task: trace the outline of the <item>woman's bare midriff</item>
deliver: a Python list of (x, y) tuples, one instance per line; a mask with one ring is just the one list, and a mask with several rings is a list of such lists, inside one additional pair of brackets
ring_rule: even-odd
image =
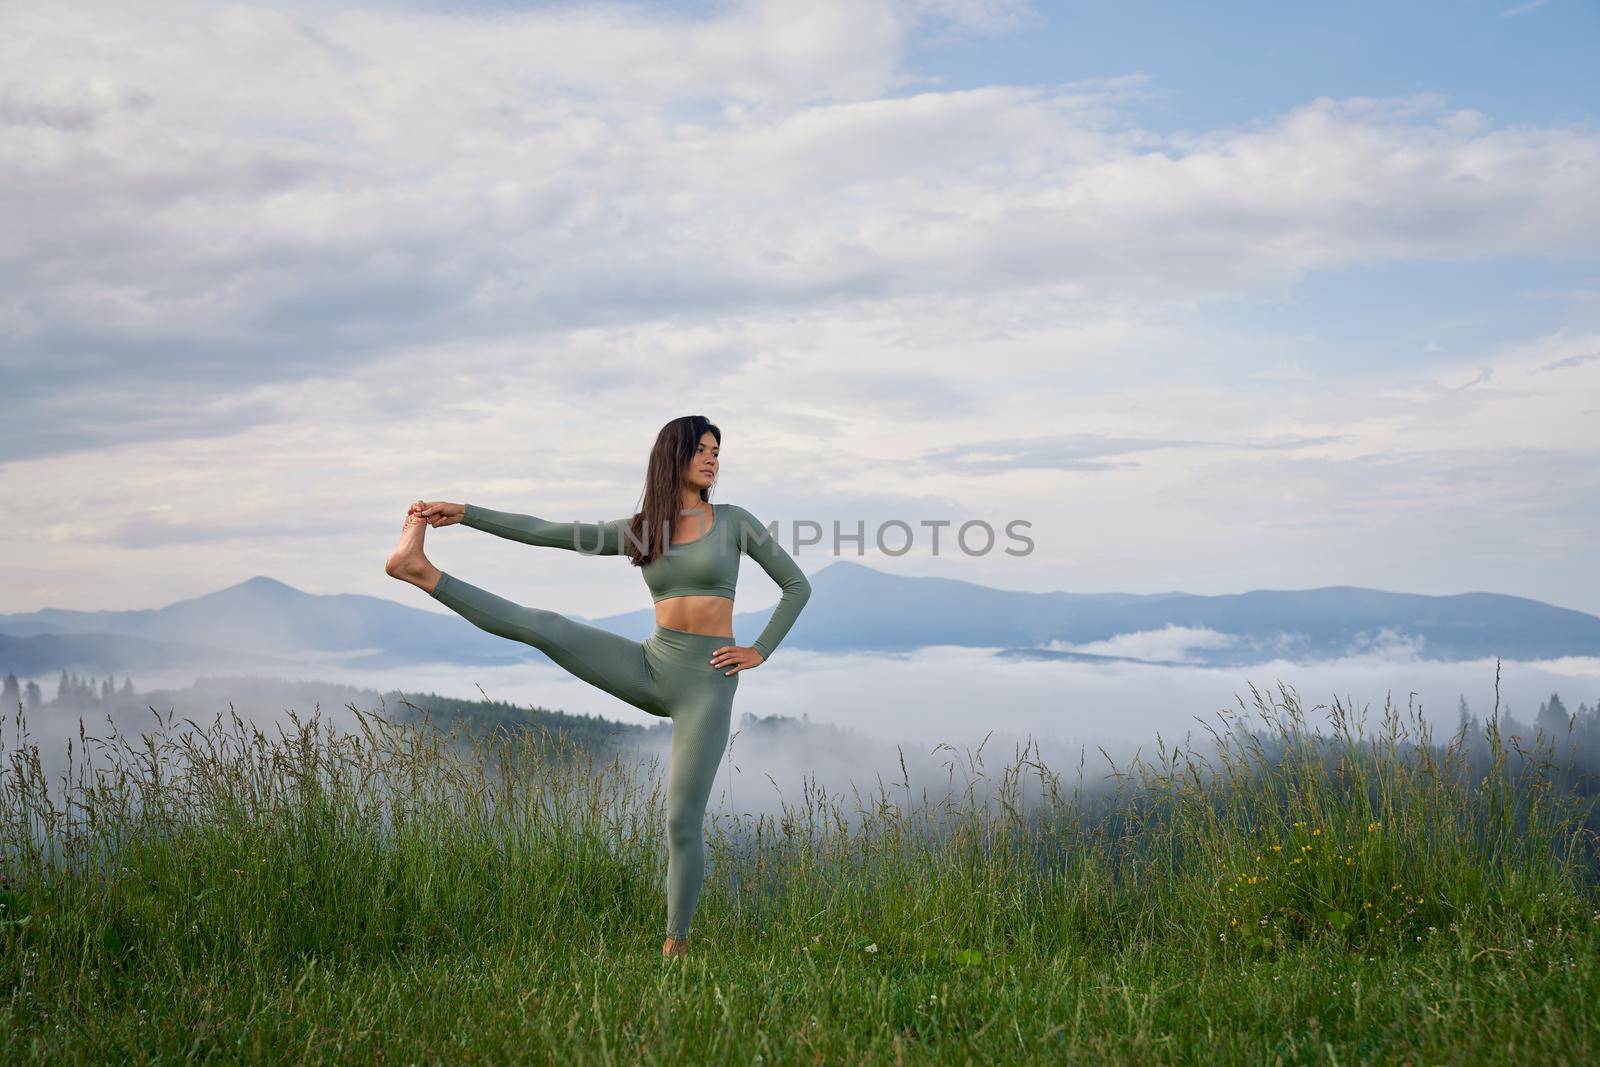
[(667, 598), (655, 604), (656, 623), (663, 627), (704, 635), (733, 638), (732, 618), (734, 601), (724, 597), (709, 595), (687, 595)]

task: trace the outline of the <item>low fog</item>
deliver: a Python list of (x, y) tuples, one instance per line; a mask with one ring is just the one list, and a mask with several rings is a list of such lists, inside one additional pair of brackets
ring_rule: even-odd
[[(1023, 744), (1068, 783), (1081, 779), (1086, 789), (1105, 781), (1113, 761), (1123, 770), (1134, 753), (1151, 762), (1158, 744), (1210, 752), (1212, 732), (1226, 733), (1230, 722), (1266, 729), (1250, 688), (1276, 699), (1282, 686), (1296, 693), (1309, 725), (1327, 730), (1327, 710), (1337, 699), (1370, 734), (1379, 731), (1385, 702), (1418, 711), (1441, 743), (1455, 730), (1463, 699), (1472, 715), (1486, 720), (1496, 707), (1496, 662), (1429, 662), (1402, 645), (1319, 663), (1268, 662), (1243, 670), (1009, 659), (982, 648), (932, 647), (897, 655), (816, 653), (788, 649), (740, 678), (732, 740), (714, 789), (713, 809), (746, 814), (797, 802), (809, 782), (836, 797), (875, 793), (910, 776), (912, 795), (964, 784), (974, 773), (1012, 763)], [(132, 737), (158, 728), (158, 715), (205, 724), (232, 710), (270, 734), (317, 713), (339, 730), (357, 729), (349, 704), (391, 719), (404, 710), (379, 694), (392, 690), (474, 700), (489, 699), (658, 728), (635, 743), (665, 759), (670, 733), (665, 724), (543, 663), (482, 669), (442, 664), (353, 673), (324, 662), (282, 686), (224, 673), (226, 666), (115, 677), (110, 700), (104, 700), (104, 679), (94, 679), (95, 700), (55, 702), (61, 676), (37, 679), (43, 705), (26, 710), (26, 726), (55, 782), (65, 766), (67, 738), (108, 735), (110, 724)], [(1531, 737), (1539, 707), (1556, 692), (1569, 711), (1600, 700), (1600, 658), (1499, 664), (1498, 705), (1504, 732)], [(10, 703), (0, 736), (8, 753), (17, 747), (17, 704)], [(773, 724), (774, 716), (804, 721), (801, 730)]]

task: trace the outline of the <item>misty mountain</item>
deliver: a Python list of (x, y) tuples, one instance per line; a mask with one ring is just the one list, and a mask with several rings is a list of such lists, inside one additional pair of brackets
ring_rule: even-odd
[(246, 653), (218, 646), (184, 641), (157, 641), (125, 634), (54, 632), (19, 638), (0, 632), (0, 674), (11, 672), (23, 677), (42, 675), (64, 669), (91, 669), (98, 673), (121, 673), (202, 663), (223, 662), (289, 669), (298, 666), (297, 662), (278, 656)]
[[(232, 586), (160, 608), (118, 611), (81, 611), (54, 609), (0, 616), (0, 668), (6, 668), (8, 652), (35, 656), (46, 648), (62, 658), (44, 669), (80, 668), (120, 670), (129, 665), (155, 666), (155, 661), (126, 662), (125, 657), (160, 656), (160, 663), (266, 663), (286, 656), (290, 665), (304, 660), (304, 653), (330, 654), (347, 666), (376, 666), (434, 661), (482, 665), (508, 664), (524, 660), (531, 651), (482, 631), (456, 617), (421, 610), (383, 598), (354, 594), (312, 595), (269, 577), (258, 576)], [(7, 638), (56, 637), (54, 644), (15, 645)]]
[[(1411, 642), (1421, 658), (1441, 660), (1502, 656), (1510, 660), (1600, 654), (1600, 618), (1529, 599), (1483, 592), (1430, 596), (1341, 586), (1295, 591), (1260, 590), (1228, 595), (1021, 592), (954, 579), (896, 575), (840, 560), (812, 574), (813, 596), (783, 647), (829, 651), (903, 651), (939, 644), (995, 648), (1012, 657), (1234, 666), (1280, 656), (1304, 662), (1338, 656), (1393, 640)], [(192, 662), (214, 666), (218, 661), (296, 666), (313, 657), (351, 667), (381, 667), (433, 662), (487, 665), (543, 659), (540, 652), (482, 631), (461, 619), (369, 595), (312, 595), (260, 575), (215, 592), (154, 609), (126, 611), (75, 611), (52, 609), (0, 616), (0, 670), (34, 675), (66, 668), (105, 672)], [(1182, 657), (1107, 656), (1048, 644), (1077, 645), (1181, 626), (1212, 633)], [(646, 637), (655, 623), (649, 609), (585, 621), (635, 639)], [(737, 640), (751, 641), (765, 623), (769, 609), (735, 614)]]
[(1419, 658), (1448, 661), (1497, 656), (1513, 659), (1600, 655), (1600, 617), (1522, 597), (1480, 592), (1435, 596), (1339, 586), (1293, 591), (1260, 590), (1228, 595), (1025, 592), (1002, 590), (956, 579), (898, 576), (840, 560), (813, 576), (814, 596), (784, 644), (815, 648), (907, 649), (932, 644), (1004, 646), (1014, 655), (1053, 656), (1036, 647), (1051, 641), (1080, 644), (1175, 626), (1211, 630), (1232, 640), (1229, 646), (1193, 649), (1189, 662), (1231, 667), (1280, 656), (1300, 661), (1332, 658), (1381, 644), (1389, 637), (1417, 642)]

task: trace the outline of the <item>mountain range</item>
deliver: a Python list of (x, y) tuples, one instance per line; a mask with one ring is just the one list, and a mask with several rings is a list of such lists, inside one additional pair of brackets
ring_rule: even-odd
[[(1392, 641), (1408, 642), (1421, 659), (1528, 659), (1600, 655), (1600, 617), (1517, 596), (1480, 592), (1433, 596), (1342, 586), (1290, 591), (1262, 590), (1226, 595), (1033, 592), (1000, 589), (957, 579), (895, 575), (850, 561), (836, 561), (810, 576), (814, 595), (784, 643), (785, 650), (900, 652), (931, 645), (981, 646), (1009, 658), (1096, 660), (1230, 667), (1279, 657), (1303, 662), (1345, 655)], [(105, 674), (185, 664), (302, 671), (311, 660), (364, 669), (430, 662), (488, 665), (543, 659), (537, 650), (481, 631), (463, 619), (370, 595), (307, 593), (269, 577), (258, 576), (214, 592), (153, 609), (102, 611), (52, 609), (0, 615), (0, 670), (31, 677), (67, 668)], [(1169, 649), (1169, 655), (1110, 655), (1079, 650), (1083, 645), (1171, 627), (1202, 631), (1187, 648), (1180, 638), (1146, 644)], [(584, 621), (637, 640), (647, 636), (655, 622), (649, 609)], [(747, 642), (764, 626), (769, 609), (735, 614), (736, 637)]]

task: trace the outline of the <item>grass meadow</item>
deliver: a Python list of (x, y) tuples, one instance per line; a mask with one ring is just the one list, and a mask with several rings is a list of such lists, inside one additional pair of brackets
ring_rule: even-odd
[(385, 1063), (1575, 1063), (1600, 1061), (1600, 906), (1592, 779), (1575, 774), (1558, 737), (1540, 745), (1500, 736), (1497, 720), (1436, 740), (1427, 721), (1388, 704), (1372, 730), (1336, 702), (1315, 730), (1292, 690), (1251, 694), (1259, 726), (1213, 731), (1205, 751), (1155, 746), (1149, 757), (1049, 768), (1028, 745), (1008, 754), (950, 750), (946, 779), (920, 783), (908, 772), (866, 794), (816, 781), (772, 809), (707, 818), (709, 873), (687, 961), (663, 960), (664, 768), (545, 729), (463, 731), (458, 723), (392, 720), (351, 706), (360, 729), (335, 730), (317, 713), (267, 732), (229, 713), (144, 734), (76, 737), (65, 774), (50, 778), (19, 714), (0, 731), (0, 1063), (118, 1060)]

